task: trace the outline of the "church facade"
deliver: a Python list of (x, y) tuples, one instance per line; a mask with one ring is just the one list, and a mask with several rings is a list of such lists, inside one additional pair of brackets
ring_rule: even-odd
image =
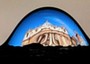
[(45, 22), (47, 23), (45, 23), (41, 26), (32, 30), (30, 30), (26, 33), (22, 43), (22, 47), (23, 46), (34, 43), (39, 43), (43, 45), (44, 46), (65, 46), (63, 47), (68, 46), (78, 46), (76, 45), (81, 44), (82, 40), (80, 36), (78, 35), (80, 34), (76, 34), (75, 36), (70, 37), (70, 34), (69, 36), (67, 29), (66, 31), (65, 27), (60, 27), (54, 26), (47, 21)]

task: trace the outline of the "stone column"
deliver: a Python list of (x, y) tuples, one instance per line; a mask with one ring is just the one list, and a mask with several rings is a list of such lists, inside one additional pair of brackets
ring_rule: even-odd
[(62, 46), (63, 46), (62, 36), (60, 34), (59, 36), (59, 45)]
[(64, 36), (62, 36), (63, 46), (68, 46)]
[(53, 34), (49, 33), (49, 41), (50, 39), (49, 43), (50, 42), (49, 44), (51, 47), (52, 43), (52, 35)]

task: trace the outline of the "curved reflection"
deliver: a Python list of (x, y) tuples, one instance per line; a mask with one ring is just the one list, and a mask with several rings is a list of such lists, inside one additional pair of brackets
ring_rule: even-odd
[(86, 36), (83, 31), (73, 18), (68, 14), (65, 12), (59, 9), (51, 7), (47, 7), (45, 8), (41, 8), (34, 11), (33, 11), (24, 17), (21, 21), (17, 26), (13, 33), (9, 39), (9, 40), (8, 44), (12, 46), (22, 46), (34, 43), (39, 43), (43, 45), (44, 46), (75, 46), (79, 45), (83, 46), (87, 46), (89, 45), (87, 40), (86, 37)]

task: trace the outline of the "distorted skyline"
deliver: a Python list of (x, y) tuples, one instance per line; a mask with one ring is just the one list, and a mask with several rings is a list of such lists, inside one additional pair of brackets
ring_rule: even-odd
[(84, 36), (78, 27), (74, 22), (74, 20), (72, 20), (69, 16), (64, 13), (59, 11), (53, 10), (47, 9), (49, 10), (42, 10), (34, 13), (30, 15), (28, 15), (28, 18), (27, 16), (24, 20), (23, 19), (21, 24), (20, 24), (15, 32), (12, 37), (9, 43), (9, 45), (17, 46), (21, 46), (23, 38), (24, 38), (25, 34), (28, 30), (33, 29), (40, 26), (46, 22), (48, 19), (48, 23), (49, 22), (54, 25), (59, 26), (64, 26), (68, 32), (70, 36), (74, 36), (75, 35), (75, 31), (76, 32), (83, 38), (84, 42), (83, 44), (85, 45), (89, 45), (88, 44)]

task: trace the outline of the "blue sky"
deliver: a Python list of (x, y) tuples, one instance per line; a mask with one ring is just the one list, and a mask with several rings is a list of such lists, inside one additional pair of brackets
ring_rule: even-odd
[(76, 34), (73, 32), (77, 32), (84, 40), (84, 44), (87, 45), (88, 45), (88, 44), (84, 36), (77, 26), (72, 19), (62, 12), (54, 10), (42, 10), (37, 12), (36, 12), (30, 15), (23, 20), (22, 21), (22, 22), (18, 27), (17, 29), (12, 36), (11, 40), (9, 41), (9, 45), (16, 46), (21, 46), (22, 42), (23, 39), (25, 34), (28, 30), (33, 29), (40, 26), (46, 22), (48, 19), (48, 23), (49, 22), (54, 25), (59, 26), (64, 26), (67, 30), (70, 36), (72, 36)]

